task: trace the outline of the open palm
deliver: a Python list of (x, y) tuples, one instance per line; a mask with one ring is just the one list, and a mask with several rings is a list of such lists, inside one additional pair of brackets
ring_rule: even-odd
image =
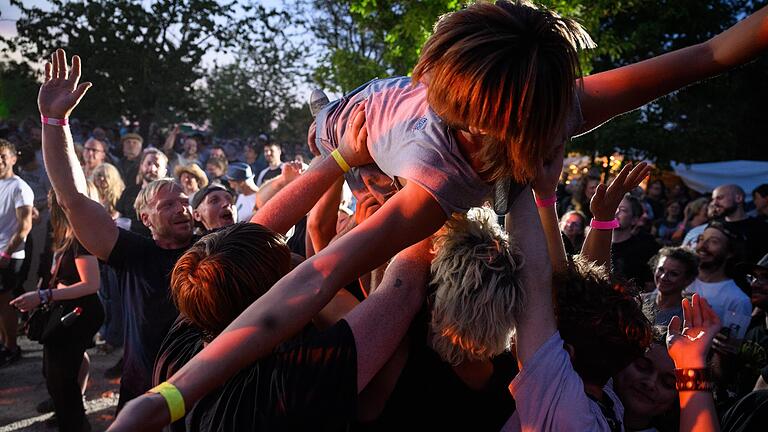
[(603, 184), (599, 185), (590, 203), (590, 209), (595, 218), (600, 221), (605, 221), (612, 220), (615, 216), (616, 209), (626, 194), (635, 188), (650, 172), (651, 168), (644, 161), (633, 167), (631, 161), (622, 169), (611, 185), (607, 187)]
[(721, 328), (720, 320), (706, 300), (695, 293), (692, 300), (684, 299), (682, 303), (683, 311), (682, 327), (680, 317), (674, 316), (668, 326), (667, 345), (669, 354), (677, 368), (706, 368), (706, 358), (715, 335)]
[(92, 83), (86, 82), (78, 84), (81, 74), (81, 65), (79, 56), (72, 57), (71, 70), (67, 66), (65, 50), (59, 49), (52, 55), (51, 62), (45, 64), (45, 78), (38, 95), (38, 104), (41, 115), (52, 118), (62, 119), (67, 117), (79, 102), (90, 86)]

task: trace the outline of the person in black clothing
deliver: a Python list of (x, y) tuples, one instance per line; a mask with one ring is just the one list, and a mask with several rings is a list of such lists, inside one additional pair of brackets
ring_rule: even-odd
[(768, 184), (764, 183), (755, 188), (752, 192), (752, 196), (755, 207), (755, 218), (768, 222)]
[(269, 165), (257, 174), (256, 183), (257, 186), (261, 186), (265, 181), (278, 176), (282, 173), (282, 163), (281, 159), (282, 151), (282, 146), (278, 143), (269, 143), (264, 146), (264, 157), (268, 164)]
[(54, 192), (49, 193), (51, 221), (54, 239), (54, 256), (53, 273), (49, 288), (27, 293), (13, 300), (12, 304), (23, 312), (29, 311), (43, 303), (55, 303), (63, 306), (62, 317), (80, 307), (81, 313), (71, 326), (58, 328), (43, 342), (43, 371), (49, 393), (52, 399), (58, 425), (61, 431), (89, 431), (90, 427), (83, 406), (83, 396), (88, 376), (81, 382), (79, 378), (82, 363), (88, 364), (89, 360), (86, 352), (104, 319), (104, 312), (96, 293), (100, 285), (98, 260), (78, 243)]
[(139, 166), (141, 162), (143, 139), (139, 134), (133, 133), (127, 133), (120, 138), (122, 149), (122, 157), (117, 161), (117, 166), (127, 186), (142, 183), (138, 177)]
[(749, 262), (757, 262), (768, 250), (768, 223), (764, 220), (748, 217), (744, 208), (745, 193), (742, 188), (734, 184), (728, 184), (717, 187), (712, 193), (712, 197), (716, 218), (722, 219), (725, 227), (736, 234), (744, 237), (746, 241), (745, 259)]
[(611, 260), (612, 274), (626, 280), (632, 280), (640, 287), (648, 291), (652, 289), (653, 276), (648, 262), (658, 251), (660, 247), (650, 235), (642, 232), (634, 233), (634, 227), (643, 215), (643, 207), (639, 200), (634, 196), (627, 194), (618, 206), (616, 213), (616, 218), (619, 222), (619, 227), (613, 230), (611, 252)]
[[(43, 149), (47, 170), (59, 201), (64, 209), (77, 239), (89, 252), (115, 269), (122, 290), (125, 324), (124, 364), (118, 409), (131, 399), (150, 389), (152, 366), (162, 340), (178, 315), (178, 311), (169, 298), (168, 286), (171, 271), (178, 258), (193, 243), (191, 211), (186, 197), (179, 186), (169, 179), (161, 179), (148, 183), (137, 196), (135, 208), (141, 221), (151, 232), (153, 238), (147, 238), (116, 227), (110, 216), (100, 204), (88, 198), (84, 174), (76, 159), (69, 126), (45, 123), (43, 127)], [(77, 85), (80, 75), (80, 59), (73, 57), (72, 70), (68, 71), (64, 50), (57, 50), (52, 63), (46, 66), (49, 72), (39, 92), (38, 105), (42, 116), (55, 119), (67, 118), (88, 88), (88, 83)], [(163, 164), (159, 163), (152, 168), (156, 173)]]
[(130, 230), (135, 233), (148, 237), (152, 236), (149, 228), (142, 223), (136, 209), (135, 204), (136, 199), (141, 191), (151, 182), (160, 178), (166, 177), (167, 171), (167, 158), (164, 153), (154, 148), (148, 148), (143, 151), (139, 166), (139, 171), (134, 184), (131, 183), (135, 180), (128, 178), (124, 179), (127, 186), (124, 190), (115, 207), (122, 217), (130, 218), (131, 222)]

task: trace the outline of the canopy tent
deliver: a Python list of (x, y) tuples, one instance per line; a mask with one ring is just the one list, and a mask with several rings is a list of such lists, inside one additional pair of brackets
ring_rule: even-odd
[(700, 193), (708, 193), (718, 186), (725, 184), (737, 184), (745, 191), (747, 200), (751, 200), (751, 191), (759, 185), (768, 182), (768, 161), (755, 161), (738, 160), (732, 161), (692, 164), (672, 163), (672, 168), (688, 187)]

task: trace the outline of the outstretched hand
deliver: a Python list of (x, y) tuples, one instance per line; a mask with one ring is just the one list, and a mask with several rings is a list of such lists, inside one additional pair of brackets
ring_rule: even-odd
[(355, 167), (369, 164), (373, 162), (367, 147), (367, 128), (365, 122), (365, 100), (357, 105), (348, 118), (348, 123), (338, 148), (339, 152), (350, 167)]
[(68, 68), (65, 51), (59, 48), (52, 56), (51, 62), (45, 64), (45, 73), (44, 82), (40, 88), (38, 96), (38, 105), (41, 114), (46, 117), (61, 119), (69, 116), (92, 84), (88, 82), (78, 84), (81, 76), (81, 62), (79, 56), (73, 56), (71, 69)]
[(713, 339), (721, 327), (720, 320), (706, 300), (695, 293), (692, 300), (684, 299), (682, 303), (683, 309), (683, 321), (681, 330), (681, 319), (677, 316), (673, 317), (668, 326), (668, 332), (666, 340), (669, 354), (678, 369), (689, 368), (705, 368), (707, 355), (712, 343)]
[(601, 221), (608, 221), (614, 219), (617, 208), (626, 194), (631, 191), (650, 173), (651, 167), (644, 162), (639, 163), (633, 168), (631, 161), (623, 168), (613, 182), (608, 187), (604, 184), (598, 185), (595, 194), (590, 202), (590, 209), (596, 220)]

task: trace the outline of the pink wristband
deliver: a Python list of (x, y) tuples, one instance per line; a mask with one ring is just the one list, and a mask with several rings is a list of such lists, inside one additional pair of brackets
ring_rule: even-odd
[(0, 252), (0, 257), (8, 259), (10, 259), (13, 257), (8, 252), (4, 251)]
[(590, 223), (590, 227), (600, 230), (611, 230), (619, 227), (620, 225), (617, 219), (614, 219), (610, 221), (599, 221), (593, 218)]
[(540, 208), (544, 208), (553, 206), (557, 201), (557, 199), (556, 195), (552, 195), (551, 197), (543, 198), (539, 198), (537, 195), (535, 198), (536, 206)]
[(59, 126), (67, 126), (68, 124), (68, 118), (59, 119), (47, 117), (41, 115), (41, 122), (44, 124)]

